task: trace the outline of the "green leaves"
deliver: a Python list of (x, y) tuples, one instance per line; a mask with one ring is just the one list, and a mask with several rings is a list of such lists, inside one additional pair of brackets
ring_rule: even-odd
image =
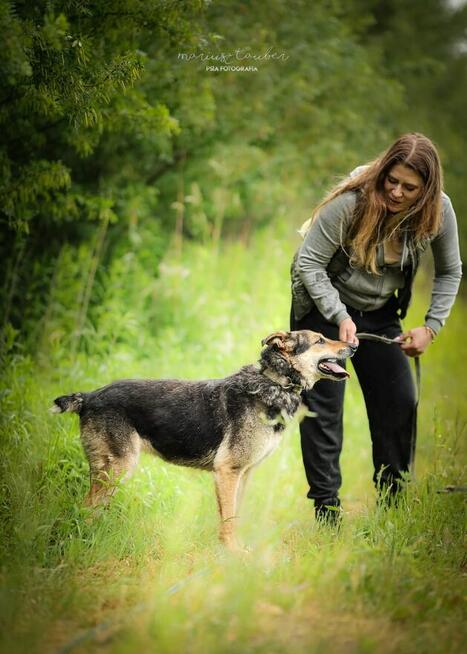
[(60, 162), (52, 162), (44, 160), (36, 160), (22, 167), (19, 175), (14, 179), (8, 180), (0, 186), (0, 202), (4, 213), (8, 218), (10, 226), (19, 231), (29, 232), (29, 223), (37, 213), (39, 205), (43, 206), (54, 200), (56, 192), (70, 187), (71, 182), (69, 170)]
[[(322, 194), (339, 176), (383, 150), (394, 135), (411, 128), (438, 134), (444, 161), (449, 164), (447, 181), (456, 194), (455, 205), (462, 209), (464, 107), (466, 58), (460, 47), (466, 12), (453, 10), (439, 0), (428, 0), (430, 12), (417, 3), (376, 3), (372, 0), (320, 2), (270, 0), (266, 3), (141, 0), (58, 0), (30, 3), (0, 0), (0, 25), (4, 46), (0, 51), (0, 221), (5, 228), (0, 255), (14, 269), (15, 239), (27, 237), (27, 252), (19, 271), (24, 288), (40, 287), (42, 294), (35, 293), (39, 315), (51, 278), (49, 272), (64, 242), (76, 247), (94, 242), (97, 224), (109, 223), (102, 250), (110, 264), (116, 252), (133, 248), (155, 230), (165, 244), (173, 232), (179, 249), (185, 238), (218, 244), (227, 234), (247, 241), (254, 230), (274, 220), (299, 225)], [(0, 291), (0, 298), (14, 296), (9, 304), (15, 328), (20, 328), (25, 302), (17, 284)], [(227, 60), (233, 67), (213, 72), (207, 64)], [(258, 70), (240, 73), (235, 67), (252, 65)], [(36, 281), (41, 265), (45, 267), (43, 283)], [(96, 285), (102, 272), (98, 261), (95, 273)], [(158, 245), (156, 264), (164, 252)]]
[[(142, 91), (125, 98), (128, 92), (142, 76), (145, 54), (137, 47), (142, 40), (134, 24), (144, 22), (146, 11), (141, 2), (122, 3), (120, 8), (111, 7), (103, 0), (88, 8), (80, 2), (61, 2), (33, 7), (0, 1), (0, 29), (6, 37), (6, 43), (0, 54), (0, 76), (3, 96), (0, 100), (0, 125), (8, 129), (6, 141), (0, 152), (2, 166), (7, 174), (3, 176), (0, 192), (3, 214), (12, 229), (30, 231), (33, 220), (46, 220), (47, 203), (57, 198), (57, 193), (65, 194), (72, 191), (73, 177), (79, 177), (85, 182), (80, 192), (86, 188), (86, 166), (81, 165), (80, 158), (91, 156), (96, 150), (106, 129), (119, 137), (125, 134), (159, 134), (169, 138), (179, 131), (179, 124), (163, 101), (150, 102)], [(58, 202), (53, 211), (54, 220), (69, 220), (70, 214), (64, 202)], [(103, 16), (101, 23), (91, 20), (92, 14)], [(149, 19), (155, 20), (153, 9), (149, 9)], [(173, 9), (167, 10), (173, 20)], [(93, 171), (91, 185), (96, 181)], [(60, 206), (65, 213), (59, 217)]]

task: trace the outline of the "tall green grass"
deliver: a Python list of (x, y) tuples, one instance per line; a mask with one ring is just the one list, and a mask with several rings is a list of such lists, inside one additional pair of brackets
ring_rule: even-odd
[[(347, 386), (343, 472), (344, 526), (338, 534), (315, 526), (302, 469), (297, 425), (286, 434), (280, 449), (255, 471), (248, 490), (238, 531), (252, 550), (248, 557), (231, 557), (217, 545), (217, 519), (212, 481), (207, 473), (171, 466), (145, 455), (132, 479), (119, 489), (109, 509), (92, 518), (81, 505), (89, 482), (75, 415), (51, 416), (47, 410), (55, 396), (71, 391), (88, 390), (121, 377), (166, 377), (197, 378), (223, 376), (258, 358), (261, 338), (274, 330), (287, 328), (289, 308), (288, 269), (292, 246), (285, 228), (259, 233), (248, 249), (235, 241), (218, 248), (185, 244), (182, 256), (167, 257), (156, 280), (133, 270), (134, 298), (119, 291), (129, 273), (127, 264), (117, 265), (96, 324), (89, 324), (79, 349), (74, 353), (59, 325), (59, 307), (44, 326), (39, 357), (12, 356), (2, 378), (1, 541), (1, 591), (2, 651), (6, 653), (70, 651), (123, 653), (135, 651), (180, 652), (400, 652), (455, 653), (463, 651), (465, 636), (465, 495), (438, 493), (446, 484), (465, 485), (465, 428), (467, 401), (462, 387), (466, 351), (464, 329), (467, 310), (459, 300), (445, 330), (424, 357), (416, 477), (398, 508), (378, 509), (372, 487), (370, 440), (362, 398), (355, 377)], [(429, 297), (423, 278), (406, 326), (419, 324)]]

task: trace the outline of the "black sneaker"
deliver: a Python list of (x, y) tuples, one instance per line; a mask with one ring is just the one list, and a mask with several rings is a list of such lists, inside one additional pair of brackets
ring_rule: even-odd
[(377, 506), (386, 509), (393, 507), (398, 507), (401, 499), (403, 497), (405, 488), (401, 480), (390, 480), (390, 483), (382, 483), (377, 486), (377, 490), (378, 494), (377, 499)]
[(318, 524), (331, 527), (339, 527), (342, 520), (342, 510), (339, 498), (329, 498), (328, 500), (322, 501), (315, 501), (315, 519)]

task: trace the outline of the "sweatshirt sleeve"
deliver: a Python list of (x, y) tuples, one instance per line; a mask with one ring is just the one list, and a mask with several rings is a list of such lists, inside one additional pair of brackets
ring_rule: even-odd
[(456, 216), (449, 197), (443, 193), (443, 203), (442, 224), (439, 232), (431, 242), (431, 246), (434, 259), (434, 278), (430, 306), (425, 318), (425, 324), (438, 334), (446, 320), (454, 303), (460, 283), (462, 272)]
[(322, 208), (307, 233), (298, 256), (298, 273), (306, 289), (319, 311), (325, 319), (338, 325), (343, 320), (350, 317), (346, 307), (340, 299), (337, 289), (332, 285), (326, 269), (331, 259), (345, 239), (346, 233), (355, 210), (356, 196), (355, 192), (347, 192), (336, 197)]

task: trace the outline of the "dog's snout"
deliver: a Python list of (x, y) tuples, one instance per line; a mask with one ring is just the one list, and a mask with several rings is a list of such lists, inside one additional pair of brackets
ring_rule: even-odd
[(343, 358), (350, 356), (350, 357), (354, 355), (358, 348), (358, 345), (348, 342), (346, 344), (347, 347), (340, 350), (339, 353)]

